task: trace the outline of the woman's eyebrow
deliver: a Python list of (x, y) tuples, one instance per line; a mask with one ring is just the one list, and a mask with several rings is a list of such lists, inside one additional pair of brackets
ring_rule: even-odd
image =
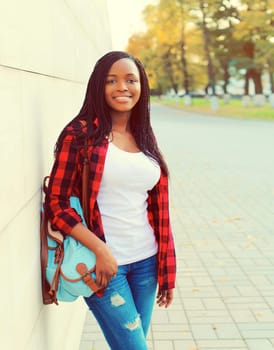
[[(136, 74), (132, 73), (127, 73), (126, 76), (131, 76), (136, 77)], [(106, 76), (112, 76), (116, 77), (118, 75), (114, 73), (111, 73)]]

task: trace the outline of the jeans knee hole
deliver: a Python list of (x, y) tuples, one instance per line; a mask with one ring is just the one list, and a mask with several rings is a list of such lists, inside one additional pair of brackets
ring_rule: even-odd
[(133, 322), (129, 322), (125, 325), (125, 329), (126, 328), (131, 331), (133, 331), (139, 328), (140, 328), (141, 322), (140, 316), (138, 314), (137, 316)]
[(125, 304), (125, 300), (124, 299), (121, 295), (117, 293), (113, 293), (111, 296), (111, 304), (116, 307), (120, 306), (124, 304)]

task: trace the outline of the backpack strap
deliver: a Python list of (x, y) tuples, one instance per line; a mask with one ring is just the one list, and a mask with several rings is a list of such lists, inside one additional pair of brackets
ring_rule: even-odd
[(88, 139), (85, 140), (84, 151), (84, 159), (82, 173), (82, 207), (85, 220), (88, 227), (89, 227), (90, 212), (89, 205), (89, 166), (88, 147)]

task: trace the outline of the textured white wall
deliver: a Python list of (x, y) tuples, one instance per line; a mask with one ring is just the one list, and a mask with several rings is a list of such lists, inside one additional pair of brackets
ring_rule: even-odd
[(40, 190), (42, 178), (48, 174), (52, 164), (54, 144), (59, 133), (63, 127), (79, 110), (85, 94), (86, 84), (95, 61), (103, 54), (111, 49), (111, 45), (106, 0), (23, 0), (0, 1), (0, 203), (1, 208), (0, 223), (0, 264), (1, 274), (0, 303), (0, 348), (7, 350), (23, 349), (30, 350), (77, 350), (79, 344), (86, 308), (81, 301), (67, 304), (44, 306), (41, 299), (40, 275), (39, 209), (41, 195)]

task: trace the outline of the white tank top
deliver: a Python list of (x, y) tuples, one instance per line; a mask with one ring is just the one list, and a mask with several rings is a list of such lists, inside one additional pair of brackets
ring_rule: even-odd
[(145, 155), (141, 152), (135, 153), (127, 152), (119, 148), (112, 143), (109, 143), (102, 179), (97, 200), (102, 219), (106, 242), (117, 261), (119, 265), (132, 263), (149, 257), (157, 253), (158, 247), (152, 228), (149, 223), (147, 215), (147, 191), (151, 190), (156, 184), (160, 177), (160, 167), (155, 161)]

